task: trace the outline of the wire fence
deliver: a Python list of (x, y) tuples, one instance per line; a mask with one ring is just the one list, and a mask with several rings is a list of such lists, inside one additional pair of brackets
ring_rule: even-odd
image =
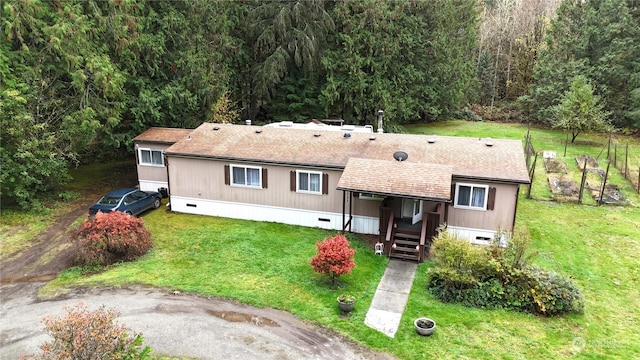
[(640, 194), (640, 147), (634, 145), (627, 142), (621, 142), (610, 135), (607, 147), (607, 157), (611, 164), (613, 164), (627, 180), (631, 182), (633, 188)]
[(528, 129), (525, 140), (525, 156), (530, 182), (527, 193), (527, 198), (531, 198), (531, 190), (533, 185), (533, 181), (535, 173), (535, 169), (538, 155), (535, 150), (532, 144), (530, 134)]

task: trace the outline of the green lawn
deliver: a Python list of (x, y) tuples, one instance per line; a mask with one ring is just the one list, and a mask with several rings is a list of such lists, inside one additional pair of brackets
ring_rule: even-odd
[[(584, 292), (585, 314), (550, 318), (506, 311), (477, 309), (439, 302), (425, 291), (429, 261), (421, 264), (396, 338), (389, 338), (367, 327), (363, 322), (369, 304), (387, 262), (386, 258), (373, 256), (373, 250), (363, 245), (353, 236), (357, 266), (352, 273), (341, 278), (342, 287), (335, 288), (312, 270), (308, 260), (315, 254), (315, 242), (333, 234), (324, 230), (269, 223), (252, 222), (181, 214), (157, 210), (144, 215), (144, 220), (154, 237), (155, 249), (137, 262), (117, 265), (97, 274), (85, 277), (78, 268), (67, 271), (43, 289), (43, 294), (51, 296), (70, 286), (121, 286), (134, 283), (228, 298), (258, 306), (284, 309), (304, 319), (336, 330), (369, 347), (389, 352), (402, 359), (549, 359), (574, 357), (578, 359), (631, 359), (640, 354), (640, 296), (638, 279), (640, 275), (640, 199), (618, 172), (612, 171), (611, 181), (621, 186), (631, 205), (624, 207), (583, 205), (550, 202), (543, 167), (539, 163), (531, 200), (520, 196), (517, 227), (528, 229), (540, 254), (535, 263), (572, 278)], [(523, 139), (527, 129), (519, 125), (451, 121), (427, 126), (411, 127), (410, 132), (431, 134)], [(563, 158), (564, 133), (532, 128), (533, 142), (536, 150), (555, 150)], [(585, 153), (596, 157), (606, 142), (605, 138), (583, 135), (567, 149), (567, 159)], [(334, 298), (345, 289), (357, 297), (356, 308), (350, 318), (341, 318)], [(412, 323), (417, 316), (428, 316), (437, 320), (438, 328), (433, 336), (426, 338), (416, 335)]]

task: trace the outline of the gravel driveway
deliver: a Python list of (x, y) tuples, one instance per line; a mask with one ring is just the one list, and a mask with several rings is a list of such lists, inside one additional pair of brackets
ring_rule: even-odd
[(305, 323), (290, 314), (270, 309), (260, 309), (224, 300), (165, 292), (155, 289), (138, 287), (122, 289), (79, 289), (61, 298), (45, 301), (36, 300), (35, 294), (41, 283), (19, 283), (0, 286), (0, 359), (18, 359), (22, 354), (35, 354), (40, 344), (49, 338), (42, 330), (41, 318), (48, 315), (63, 315), (65, 306), (73, 306), (82, 300), (91, 310), (103, 305), (120, 311), (119, 321), (134, 331), (142, 333), (146, 341), (156, 355), (205, 359), (281, 359), (370, 359), (381, 360), (394, 359), (389, 355), (372, 351), (328, 331)]

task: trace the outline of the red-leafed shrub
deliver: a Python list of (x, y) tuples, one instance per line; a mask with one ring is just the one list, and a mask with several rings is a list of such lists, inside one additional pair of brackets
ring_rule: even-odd
[(327, 274), (331, 280), (335, 282), (340, 275), (349, 273), (355, 267), (354, 256), (356, 250), (352, 248), (344, 235), (335, 235), (315, 244), (318, 251), (317, 255), (312, 258), (310, 262), (314, 270), (319, 273)]
[(45, 329), (53, 339), (42, 344), (40, 348), (42, 352), (36, 355), (35, 359), (82, 359), (87, 360), (118, 359), (150, 359), (151, 348), (143, 346), (144, 338), (138, 333), (132, 333), (126, 326), (119, 324), (115, 320), (119, 313), (113, 309), (107, 309), (103, 306), (91, 312), (86, 305), (81, 302), (72, 307), (66, 307), (67, 314), (59, 318), (47, 317), (43, 318)]
[(98, 212), (94, 218), (84, 222), (74, 236), (78, 241), (78, 252), (77, 263), (81, 265), (107, 265), (122, 261), (131, 261), (145, 254), (152, 247), (151, 235), (144, 227), (143, 221), (139, 218), (122, 212), (112, 212), (106, 213)]

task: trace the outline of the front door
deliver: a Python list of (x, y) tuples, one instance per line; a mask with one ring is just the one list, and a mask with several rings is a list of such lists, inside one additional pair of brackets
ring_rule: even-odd
[(412, 218), (412, 224), (416, 224), (417, 222), (421, 221), (423, 213), (423, 205), (421, 200), (409, 199), (403, 198), (402, 205), (402, 215), (401, 213), (402, 218)]

